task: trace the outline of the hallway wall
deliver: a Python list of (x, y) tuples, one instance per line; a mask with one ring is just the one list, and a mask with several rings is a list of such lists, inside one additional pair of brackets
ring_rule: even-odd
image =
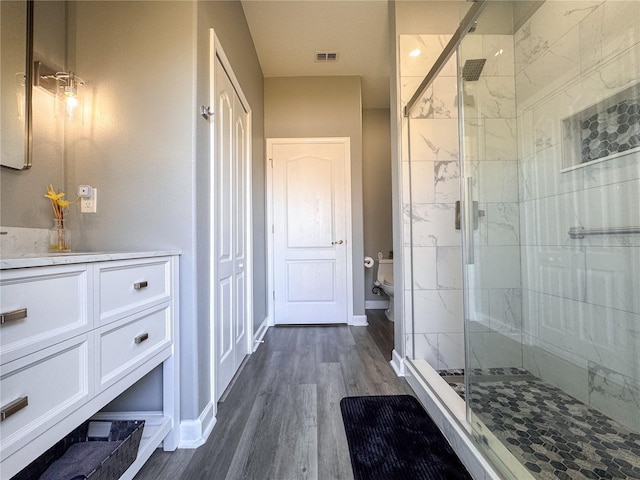
[[(380, 250), (386, 257), (393, 248), (392, 233), (392, 202), (391, 198), (392, 180), (391, 175), (390, 114), (389, 109), (364, 109), (363, 114), (363, 214), (364, 236), (364, 255), (377, 259), (377, 254)], [(370, 269), (365, 269), (365, 302), (387, 301), (388, 297), (384, 293), (380, 296), (372, 293), (373, 283), (376, 278), (377, 265)]]

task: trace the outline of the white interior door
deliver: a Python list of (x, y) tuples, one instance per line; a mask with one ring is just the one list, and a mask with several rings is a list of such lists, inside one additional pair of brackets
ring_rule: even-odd
[(272, 185), (274, 318), (275, 324), (305, 324), (348, 323), (348, 303), (350, 231), (349, 162), (350, 150), (349, 139), (270, 139), (268, 143), (268, 151), (272, 166)]
[(212, 194), (214, 198), (213, 218), (214, 256), (213, 304), (215, 337), (215, 400), (218, 400), (230, 382), (244, 358), (249, 352), (247, 333), (247, 286), (246, 263), (247, 241), (245, 224), (247, 215), (246, 188), (247, 182), (246, 170), (248, 166), (247, 137), (247, 115), (228, 75), (219, 58), (215, 55), (214, 78), (215, 113), (214, 122), (214, 148)]

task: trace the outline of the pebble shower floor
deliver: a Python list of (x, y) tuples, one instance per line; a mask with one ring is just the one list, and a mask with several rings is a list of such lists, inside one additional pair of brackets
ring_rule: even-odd
[[(589, 406), (538, 379), (525, 370), (517, 368), (473, 369), (474, 381), (471, 395), (475, 413), (495, 435), (536, 478), (570, 480), (597, 479), (640, 479), (640, 434), (634, 432)], [(439, 372), (463, 399), (466, 399), (463, 370), (445, 370)]]

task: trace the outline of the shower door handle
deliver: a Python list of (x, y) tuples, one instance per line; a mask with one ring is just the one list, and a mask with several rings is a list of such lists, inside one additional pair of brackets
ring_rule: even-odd
[[(478, 208), (478, 201), (472, 201), (471, 204), (472, 208), (473, 230), (477, 230), (479, 225), (479, 218), (485, 216), (485, 211)], [(459, 200), (455, 202), (455, 230), (461, 230), (461, 203)]]
[(463, 231), (464, 239), (466, 246), (466, 264), (471, 265), (475, 263), (474, 254), (473, 231), (477, 226), (477, 214), (478, 210), (477, 203), (472, 200), (473, 186), (473, 182), (472, 177), (467, 177), (465, 185), (465, 196), (463, 200), (465, 228)]
[(485, 216), (485, 211), (479, 209), (479, 205), (478, 201), (471, 201), (472, 215), (472, 222), (473, 230), (477, 230), (479, 226), (479, 218)]
[(473, 200), (473, 181), (472, 177), (467, 177), (465, 184), (465, 193), (461, 208), (461, 202), (457, 201), (455, 205), (455, 228), (460, 231), (462, 221), (461, 210), (465, 210), (463, 215), (465, 226), (463, 230), (464, 243), (466, 248), (466, 264), (471, 265), (475, 263), (474, 253), (474, 239), (473, 232), (479, 228), (479, 218), (485, 216), (485, 211), (479, 209), (479, 202)]

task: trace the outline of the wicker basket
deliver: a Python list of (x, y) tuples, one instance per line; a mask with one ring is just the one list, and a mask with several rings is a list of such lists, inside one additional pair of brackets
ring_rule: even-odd
[(75, 443), (93, 441), (122, 441), (115, 451), (102, 461), (101, 465), (85, 477), (89, 480), (118, 480), (134, 461), (135, 461), (143, 431), (144, 420), (104, 420), (99, 421), (111, 422), (111, 429), (108, 437), (87, 437), (90, 420), (85, 422), (17, 474), (12, 480), (34, 480), (39, 478), (49, 467), (53, 462), (62, 457), (69, 447)]

